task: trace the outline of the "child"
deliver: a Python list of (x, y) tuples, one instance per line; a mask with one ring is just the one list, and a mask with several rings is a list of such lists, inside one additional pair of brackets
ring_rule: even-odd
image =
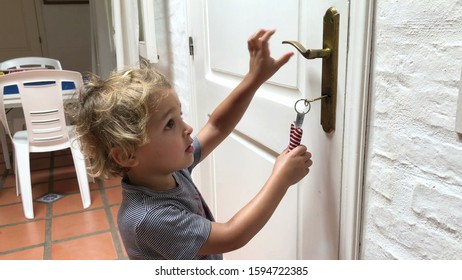
[(191, 179), (191, 170), (212, 152), (231, 132), (244, 114), (257, 89), (289, 60), (293, 53), (286, 53), (277, 61), (270, 56), (268, 42), (275, 30), (259, 30), (248, 41), (250, 60), (249, 72), (242, 81), (214, 111), (205, 125), (193, 139), (192, 135), (193, 129), (182, 120), (180, 100), (165, 77), (149, 67), (140, 69), (131, 69), (113, 74), (105, 81), (93, 77), (80, 95), (75, 125), (84, 153), (91, 163), (92, 176), (106, 177), (112, 175), (122, 175), (123, 200), (118, 215), (119, 230), (129, 259), (222, 259), (222, 254), (242, 247), (265, 225), (290, 186), (296, 183), (308, 174), (312, 156), (303, 145), (289, 152), (285, 150), (277, 159), (271, 175), (259, 193), (228, 222), (215, 222), (211, 213)]

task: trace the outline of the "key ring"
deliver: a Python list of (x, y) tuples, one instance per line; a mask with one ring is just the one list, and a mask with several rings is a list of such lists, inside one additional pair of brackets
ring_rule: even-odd
[[(294, 108), (297, 114), (302, 114), (304, 115), (308, 113), (311, 109), (311, 104), (309, 100), (305, 99), (300, 99), (295, 103)], [(300, 111), (297, 107), (298, 107), (299, 102), (300, 102), (302, 101), (304, 102), (305, 110)], [(306, 109), (307, 107), (307, 111)]]

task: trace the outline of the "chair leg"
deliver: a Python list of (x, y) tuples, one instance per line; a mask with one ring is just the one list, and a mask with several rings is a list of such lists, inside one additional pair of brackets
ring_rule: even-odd
[(11, 168), (11, 164), (7, 142), (5, 130), (3, 126), (1, 124), (0, 127), (0, 140), (2, 147), (2, 152), (3, 152), (6, 169), (10, 170)]
[(16, 165), (22, 167), (17, 169), (17, 175), (19, 179), (19, 183), (24, 213), (27, 219), (34, 219), (33, 201), (32, 196), (31, 176), (30, 172), (29, 153), (29, 148), (27, 144), (15, 144), (15, 149)]
[[(16, 185), (16, 195), (19, 196), (21, 192), (20, 189), (20, 183), (18, 173), (18, 166), (16, 156), (17, 156), (14, 152), (13, 154), (13, 160), (14, 170)], [(14, 147), (13, 148), (14, 150)]]
[(91, 201), (89, 185), (87, 174), (86, 166), (84, 157), (80, 150), (80, 146), (77, 140), (73, 139), (75, 140), (71, 140), (71, 151), (77, 175), (78, 182), (80, 190), (83, 207), (87, 208), (91, 205)]

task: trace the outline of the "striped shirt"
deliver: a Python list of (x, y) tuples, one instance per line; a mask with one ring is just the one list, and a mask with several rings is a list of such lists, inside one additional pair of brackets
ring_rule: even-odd
[(196, 137), (193, 144), (195, 149), (194, 156), (194, 163), (190, 168), (174, 172), (173, 176), (177, 184), (176, 188), (165, 191), (155, 191), (142, 186), (134, 186), (129, 184), (127, 178), (122, 179), (122, 203), (118, 215), (118, 226), (129, 259), (213, 259), (223, 259), (222, 254), (198, 256), (197, 252), (208, 238), (211, 228), (211, 223), (214, 219), (208, 207), (193, 182), (190, 174), (199, 159), (201, 151), (199, 142)]

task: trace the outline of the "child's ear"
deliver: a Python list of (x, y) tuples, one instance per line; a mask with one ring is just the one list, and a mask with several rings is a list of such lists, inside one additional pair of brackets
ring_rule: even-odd
[(127, 158), (123, 151), (120, 147), (115, 147), (111, 149), (111, 155), (114, 161), (118, 164), (123, 167), (133, 167), (137, 165), (138, 165), (138, 160), (134, 157)]

